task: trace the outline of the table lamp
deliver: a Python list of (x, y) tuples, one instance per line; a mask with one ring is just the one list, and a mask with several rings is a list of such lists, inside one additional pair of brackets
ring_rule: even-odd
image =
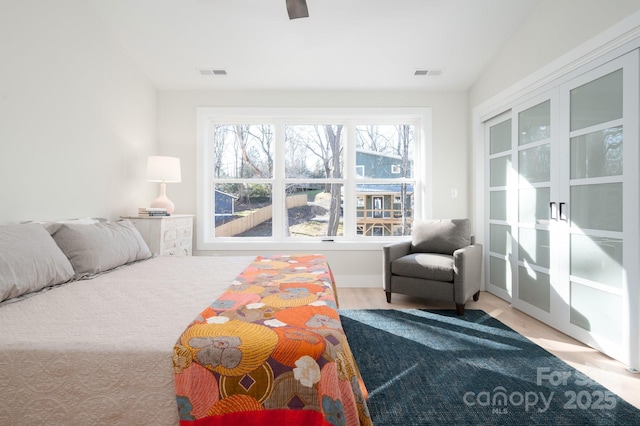
[(160, 194), (156, 199), (151, 202), (150, 207), (155, 208), (166, 208), (167, 213), (173, 213), (175, 207), (173, 202), (166, 196), (166, 183), (181, 182), (181, 176), (180, 159), (175, 157), (157, 156), (149, 156), (147, 164), (147, 181), (156, 182), (160, 182)]

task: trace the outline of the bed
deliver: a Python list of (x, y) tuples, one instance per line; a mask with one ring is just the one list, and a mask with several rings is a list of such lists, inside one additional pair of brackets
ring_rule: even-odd
[[(42, 234), (36, 224), (0, 226), (0, 285), (24, 275), (33, 278), (25, 288), (10, 288), (0, 300), (0, 424), (22, 425), (45, 424), (50, 425), (125, 424), (132, 425), (223, 424), (223, 417), (205, 422), (193, 422), (179, 415), (177, 392), (176, 349), (188, 327), (203, 319), (202, 312), (218, 315), (223, 311), (211, 311), (212, 302), (221, 299), (252, 262), (255, 257), (152, 257), (141, 238), (130, 223), (57, 226)], [(72, 266), (63, 266), (57, 248), (61, 249)], [(87, 245), (76, 251), (79, 240)], [(127, 237), (121, 241), (122, 227)], [(34, 290), (33, 279), (39, 283)]]

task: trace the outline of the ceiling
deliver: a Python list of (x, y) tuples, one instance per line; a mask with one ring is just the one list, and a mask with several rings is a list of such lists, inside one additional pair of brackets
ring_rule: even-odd
[[(483, 70), (508, 41), (535, 6), (538, 0), (307, 0), (310, 18), (289, 20), (284, 0), (87, 0), (159, 90), (468, 90)], [(200, 69), (225, 69), (228, 75), (201, 75)], [(416, 69), (441, 71), (440, 75), (413, 76)]]

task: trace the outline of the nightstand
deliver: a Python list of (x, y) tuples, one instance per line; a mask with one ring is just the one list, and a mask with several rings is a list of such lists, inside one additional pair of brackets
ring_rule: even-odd
[(192, 248), (193, 244), (192, 240), (193, 228), (193, 215), (187, 215), (175, 214), (177, 215), (155, 217), (137, 216), (122, 216), (122, 218), (130, 220), (138, 230), (154, 255), (183, 256), (188, 256), (192, 255)]

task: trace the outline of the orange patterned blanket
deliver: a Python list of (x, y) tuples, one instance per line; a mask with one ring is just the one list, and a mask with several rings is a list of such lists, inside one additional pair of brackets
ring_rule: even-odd
[(280, 255), (256, 258), (236, 279), (225, 293), (202, 312), (181, 335), (174, 349), (175, 386), (181, 425), (303, 425), (308, 426), (372, 425), (366, 405), (366, 390), (344, 334), (338, 313), (334, 278), (323, 255)]

